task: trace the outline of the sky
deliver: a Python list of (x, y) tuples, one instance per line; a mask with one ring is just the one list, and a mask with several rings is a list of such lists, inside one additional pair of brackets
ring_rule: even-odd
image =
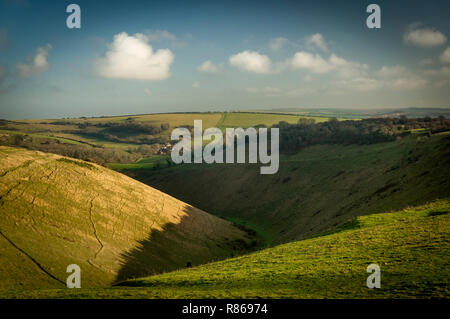
[[(213, 111), (288, 108), (351, 108), (450, 107), (450, 1), (361, 1), (357, 0), (327, 1), (114, 1), (66, 1), (0, 0), (0, 118), (11, 119), (52, 118), (194, 111)], [(381, 11), (381, 28), (368, 29), (366, 7), (372, 3), (378, 4)], [(81, 12), (81, 28), (68, 29), (66, 7), (73, 3), (79, 5)]]

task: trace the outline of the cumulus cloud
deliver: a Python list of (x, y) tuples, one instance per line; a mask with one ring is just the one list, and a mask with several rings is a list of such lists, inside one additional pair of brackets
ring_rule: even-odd
[(369, 66), (355, 62), (351, 62), (332, 54), (327, 61), (318, 54), (314, 54), (303, 51), (295, 53), (295, 54), (291, 61), (291, 64), (294, 69), (304, 69), (314, 73), (326, 73), (332, 71), (336, 71), (339, 76), (344, 78), (357, 77), (364, 76)]
[(206, 73), (211, 73), (211, 74), (220, 72), (222, 70), (223, 66), (222, 64), (216, 65), (212, 62), (209, 60), (208, 60), (204, 62), (199, 66), (197, 67), (198, 71)]
[(443, 63), (450, 63), (450, 47), (449, 47), (441, 54), (440, 59), (440, 61)]
[(108, 78), (123, 79), (150, 80), (160, 80), (167, 79), (170, 75), (170, 67), (174, 59), (173, 53), (168, 49), (161, 49), (154, 52), (152, 47), (149, 43), (149, 39), (146, 35), (138, 33), (132, 36), (127, 34), (125, 31), (114, 36), (114, 40), (109, 46), (105, 56), (98, 59), (94, 62), (94, 71), (100, 76)]
[(431, 47), (438, 46), (444, 44), (447, 40), (445, 35), (439, 31), (432, 28), (425, 28), (420, 26), (420, 24), (414, 24), (410, 25), (404, 35), (403, 39), (406, 44), (408, 44), (420, 47)]
[(348, 61), (333, 54), (329, 57), (329, 62), (333, 69), (337, 71), (339, 76), (344, 78), (359, 77), (366, 75), (368, 69), (368, 65), (355, 62)]
[(272, 39), (269, 41), (269, 45), (272, 50), (277, 51), (281, 49), (287, 44), (289, 43), (288, 39), (287, 39), (283, 37), (279, 37)]
[(50, 66), (47, 60), (49, 52), (53, 47), (49, 44), (44, 45), (46, 46), (40, 47), (36, 50), (36, 55), (32, 59), (28, 59), (26, 62), (17, 64), (17, 74), (22, 77), (27, 77), (41, 73), (49, 70)]
[(302, 51), (296, 53), (292, 59), (292, 66), (296, 69), (305, 69), (315, 73), (324, 73), (328, 72), (332, 70), (332, 66), (318, 54), (314, 54)]
[(271, 69), (271, 61), (269, 57), (254, 51), (247, 51), (247, 50), (232, 56), (230, 56), (229, 61), (230, 65), (234, 66), (242, 70), (262, 74), (266, 73), (270, 73)]
[(319, 48), (325, 52), (328, 52), (328, 48), (325, 42), (323, 35), (319, 33), (317, 33), (307, 38), (307, 42), (309, 45), (313, 45)]

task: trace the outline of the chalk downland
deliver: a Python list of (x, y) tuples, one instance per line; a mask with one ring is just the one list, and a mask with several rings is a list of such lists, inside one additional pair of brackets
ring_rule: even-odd
[(0, 289), (63, 288), (67, 277), (66, 268), (69, 264), (77, 264), (81, 267), (82, 287), (105, 286), (122, 280), (160, 273), (235, 256), (247, 250), (254, 239), (247, 233), (226, 221), (208, 214), (168, 195), (121, 174), (97, 165), (56, 155), (7, 147), (0, 147)]

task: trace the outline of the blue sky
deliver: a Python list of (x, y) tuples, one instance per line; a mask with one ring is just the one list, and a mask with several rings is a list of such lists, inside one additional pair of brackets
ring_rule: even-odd
[[(450, 2), (444, 1), (223, 1), (61, 1), (0, 0), (0, 118), (48, 118), (129, 114), (160, 112), (304, 107), (377, 108), (418, 106), (427, 107), (450, 107)], [(368, 29), (366, 25), (366, 6), (375, 2), (381, 6), (381, 29)], [(66, 25), (66, 6), (76, 2), (81, 8), (81, 29), (68, 29)]]

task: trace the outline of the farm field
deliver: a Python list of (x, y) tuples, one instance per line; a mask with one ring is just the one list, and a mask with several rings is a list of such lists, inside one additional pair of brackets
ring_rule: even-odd
[(330, 118), (326, 117), (312, 117), (293, 114), (279, 114), (257, 113), (233, 112), (224, 113), (220, 121), (217, 125), (217, 127), (223, 129), (229, 127), (235, 128), (240, 127), (244, 128), (257, 126), (262, 125), (269, 127), (278, 123), (284, 121), (291, 124), (297, 123), (300, 118), (311, 119), (318, 123), (327, 121)]
[[(305, 117), (298, 115), (287, 115), (256, 113), (184, 113), (136, 115), (111, 117), (85, 118), (78, 118), (51, 120), (31, 120), (9, 121), (1, 123), (0, 128), (3, 131), (17, 132), (23, 134), (29, 134), (38, 133), (42, 136), (52, 137), (57, 136), (69, 138), (73, 141), (78, 141), (84, 143), (90, 143), (98, 146), (127, 148), (139, 145), (135, 143), (116, 142), (92, 136), (91, 137), (82, 125), (99, 125), (107, 123), (111, 123), (116, 124), (133, 122), (141, 124), (152, 125), (157, 127), (167, 123), (169, 128), (184, 127), (189, 127), (193, 126), (195, 120), (202, 120), (204, 129), (211, 127), (217, 127), (221, 128), (230, 127), (241, 127), (245, 128), (261, 124), (269, 127), (281, 121), (285, 121), (289, 123), (296, 123), (299, 119)], [(167, 130), (154, 135), (156, 137), (169, 136), (171, 130)], [(320, 122), (328, 120), (328, 118), (320, 117), (308, 117)], [(133, 134), (133, 132), (128, 132), (128, 134)]]

